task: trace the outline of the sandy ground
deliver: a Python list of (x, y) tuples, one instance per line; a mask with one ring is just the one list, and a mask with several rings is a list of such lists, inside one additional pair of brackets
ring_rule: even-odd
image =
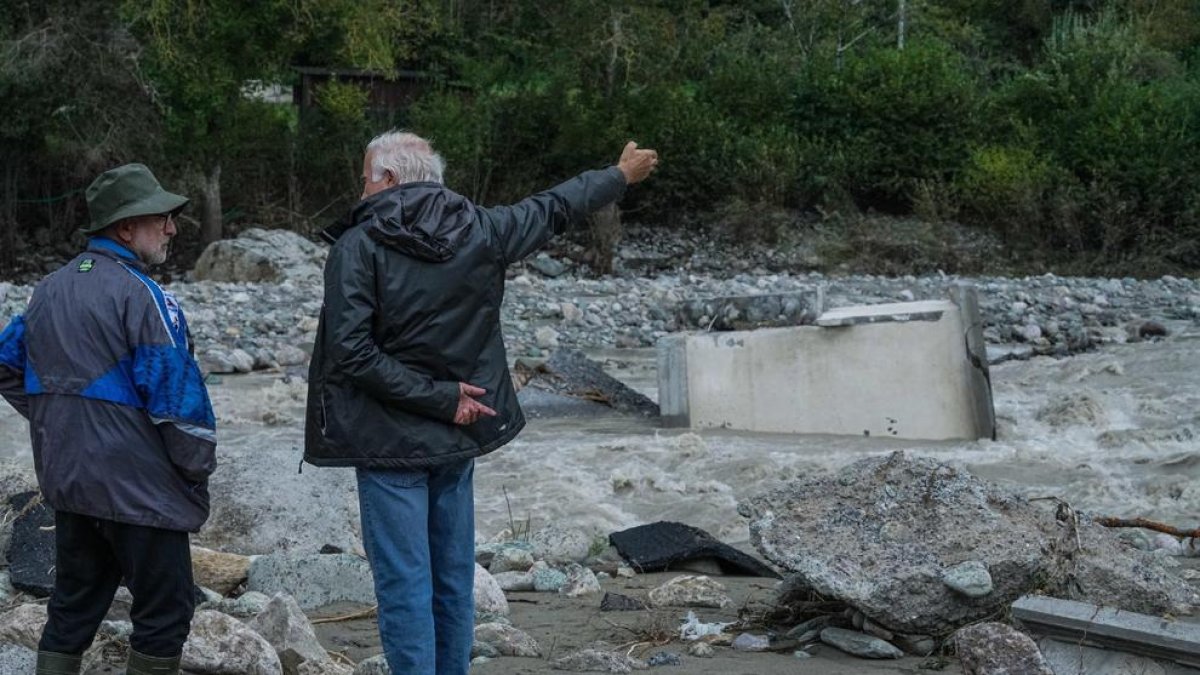
[[(677, 608), (631, 612), (600, 612), (599, 607), (602, 594), (570, 599), (553, 593), (508, 593), (512, 624), (530, 634), (541, 645), (544, 659), (503, 657), (472, 668), (473, 673), (504, 675), (563, 672), (552, 669), (550, 661), (601, 640), (644, 659), (659, 651), (669, 651), (681, 656), (681, 666), (665, 667), (665, 671), (720, 675), (847, 675), (855, 673), (901, 674), (934, 672), (961, 673), (957, 660), (907, 657), (899, 660), (873, 661), (848, 656), (831, 647), (820, 645), (809, 648), (812, 658), (800, 659), (794, 656), (796, 645), (782, 645), (782, 652), (746, 653), (717, 645), (713, 658), (698, 658), (687, 655), (688, 644), (678, 638), (678, 627), (689, 610)], [(319, 638), (329, 651), (340, 652), (357, 662), (381, 652), (376, 622), (370, 618), (315, 625)], [(737, 620), (740, 608), (753, 608), (772, 598), (776, 580), (750, 577), (718, 577), (735, 602), (727, 610), (693, 609), (704, 622)], [(650, 590), (681, 574), (677, 572), (643, 574), (631, 579), (614, 578), (601, 581), (603, 590), (643, 598)], [(311, 614), (314, 619), (352, 614), (363, 607), (341, 604)], [(653, 637), (670, 633), (674, 639), (653, 641)], [(751, 630), (761, 636), (765, 631)]]

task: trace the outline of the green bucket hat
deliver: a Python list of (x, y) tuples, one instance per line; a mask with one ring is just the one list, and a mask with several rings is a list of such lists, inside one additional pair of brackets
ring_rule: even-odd
[(171, 213), (178, 213), (189, 202), (188, 198), (165, 191), (149, 169), (144, 164), (135, 163), (123, 165), (105, 172), (96, 178), (85, 191), (91, 223), (82, 229), (83, 234), (94, 234), (120, 220), (131, 217)]

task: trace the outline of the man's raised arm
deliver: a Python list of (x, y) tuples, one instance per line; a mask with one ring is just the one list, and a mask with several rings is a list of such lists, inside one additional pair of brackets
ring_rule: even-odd
[(587, 171), (555, 187), (527, 198), (515, 204), (481, 210), (483, 219), (493, 227), (503, 246), (506, 262), (511, 263), (522, 259), (539, 249), (553, 236), (561, 233), (570, 225), (580, 222), (590, 213), (621, 198), (626, 187), (644, 180), (654, 169), (659, 161), (655, 150), (638, 148), (631, 140), (625, 147), (617, 164), (604, 170)]

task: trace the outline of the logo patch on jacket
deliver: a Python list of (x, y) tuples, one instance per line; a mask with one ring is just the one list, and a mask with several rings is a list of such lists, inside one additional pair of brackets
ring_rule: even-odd
[(80, 273), (85, 273), (89, 272), (93, 269), (95, 264), (95, 260), (91, 258), (84, 258), (78, 265), (76, 270)]
[(180, 321), (181, 309), (175, 297), (170, 293), (163, 291), (164, 303), (166, 307), (172, 327), (176, 330), (180, 330)]

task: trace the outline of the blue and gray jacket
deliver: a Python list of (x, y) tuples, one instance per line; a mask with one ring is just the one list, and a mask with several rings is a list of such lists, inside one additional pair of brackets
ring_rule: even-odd
[(186, 321), (177, 301), (145, 274), (145, 266), (128, 250), (107, 238), (93, 238), (88, 250), (38, 284), (24, 316), (14, 317), (0, 336), (0, 394), (29, 420), (36, 470), (45, 500), (55, 509), (124, 523), (193, 532), (203, 525), (209, 513), (208, 477), (215, 468), (215, 421), (207, 392), (192, 353)]

